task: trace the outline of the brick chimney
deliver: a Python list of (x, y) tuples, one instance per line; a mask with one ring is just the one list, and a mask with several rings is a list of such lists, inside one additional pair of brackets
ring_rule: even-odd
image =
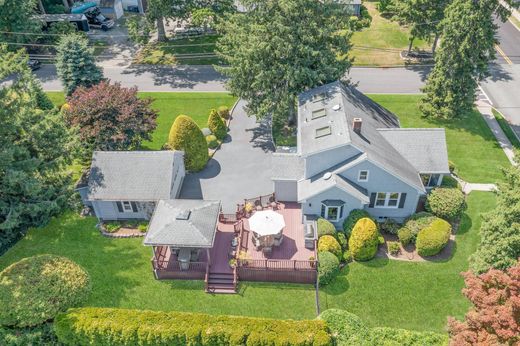
[(360, 118), (354, 118), (353, 121), (353, 131), (359, 134), (361, 133), (362, 125), (362, 119)]

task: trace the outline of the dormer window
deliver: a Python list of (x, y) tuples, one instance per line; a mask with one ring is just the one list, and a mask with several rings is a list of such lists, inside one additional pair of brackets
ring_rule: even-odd
[(364, 182), (368, 181), (369, 171), (367, 170), (360, 170), (358, 176), (358, 182)]
[(315, 138), (319, 138), (327, 136), (331, 134), (331, 127), (329, 126), (325, 126), (327, 127), (323, 127), (316, 129), (315, 136)]
[(325, 109), (323, 108), (315, 110), (312, 111), (311, 119), (313, 120), (316, 119), (323, 117), (325, 117), (327, 114)]

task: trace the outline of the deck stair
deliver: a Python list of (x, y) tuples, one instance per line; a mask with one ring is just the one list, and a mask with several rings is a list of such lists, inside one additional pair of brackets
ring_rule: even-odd
[(234, 282), (234, 273), (229, 273), (209, 272), (207, 291), (209, 293), (232, 294), (236, 293)]

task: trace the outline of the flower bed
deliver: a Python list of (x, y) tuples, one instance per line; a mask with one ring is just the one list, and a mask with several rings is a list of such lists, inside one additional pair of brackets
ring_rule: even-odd
[(107, 237), (118, 238), (122, 238), (141, 237), (145, 235), (147, 230), (148, 225), (148, 221), (140, 220), (133, 221), (112, 221), (104, 223), (103, 222), (98, 225), (100, 230), (101, 234)]

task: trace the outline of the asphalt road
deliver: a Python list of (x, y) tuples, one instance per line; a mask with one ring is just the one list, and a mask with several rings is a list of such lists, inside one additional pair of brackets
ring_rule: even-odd
[[(110, 66), (104, 67), (104, 76), (113, 81), (121, 82), (123, 86), (128, 87), (137, 86), (140, 91), (176, 91), (180, 92), (193, 91), (201, 91), (218, 92), (225, 91), (225, 79), (210, 66), (158, 66), (139, 65), (135, 66)], [(410, 94), (419, 93), (421, 88), (424, 84), (426, 76), (429, 71), (428, 67), (418, 68), (352, 68), (349, 75), (350, 79), (364, 93), (401, 93)], [(45, 65), (34, 73), (41, 80), (44, 90), (49, 91), (64, 90), (57, 76), (55, 67), (51, 65)]]

